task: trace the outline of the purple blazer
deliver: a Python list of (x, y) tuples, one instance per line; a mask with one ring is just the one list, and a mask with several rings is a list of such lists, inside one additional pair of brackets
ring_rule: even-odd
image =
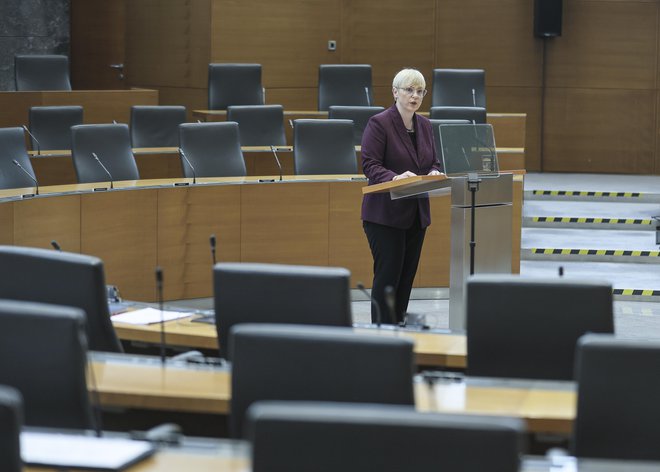
[[(363, 134), (362, 143), (362, 167), (370, 185), (391, 181), (395, 175), (410, 171), (418, 175), (426, 175), (433, 169), (442, 171), (436, 156), (435, 144), (431, 124), (428, 119), (417, 114), (414, 115), (417, 144), (417, 152), (395, 105), (394, 105), (370, 119)], [(391, 200), (389, 193), (364, 195), (362, 206), (362, 220), (407, 230), (413, 223), (418, 212), (422, 228), (429, 226), (431, 222), (428, 196)]]

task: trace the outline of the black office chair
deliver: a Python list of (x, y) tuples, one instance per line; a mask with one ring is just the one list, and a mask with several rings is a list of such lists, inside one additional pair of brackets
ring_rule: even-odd
[(14, 59), (16, 90), (21, 91), (71, 90), (69, 74), (69, 61), (67, 56), (61, 55), (16, 55)]
[[(78, 125), (71, 128), (72, 146), (72, 156), (78, 183), (136, 180), (140, 178), (135, 158), (132, 151), (128, 126), (124, 124), (90, 124), (88, 125)], [(100, 162), (95, 159), (93, 153), (97, 156)], [(103, 167), (107, 169), (107, 174)]]
[(0, 298), (46, 303), (77, 307), (82, 309), (87, 315), (87, 337), (90, 349), (98, 351), (121, 352), (122, 349), (111, 322), (108, 307), (103, 262), (96, 257), (52, 250), (12, 246), (0, 246)]
[(130, 129), (131, 144), (133, 148), (172, 147), (179, 147), (179, 125), (186, 122), (186, 108), (182, 106), (131, 106)]
[(221, 357), (225, 358), (229, 355), (228, 348), (229, 331), (235, 325), (241, 323), (277, 323), (351, 326), (352, 321), (350, 291), (350, 272), (343, 268), (251, 263), (217, 263), (214, 268), (214, 290), (216, 325)]
[(319, 68), (318, 97), (318, 110), (327, 111), (332, 105), (355, 106), (370, 106), (374, 105), (372, 85), (372, 72), (371, 65), (363, 64), (321, 64)]
[(349, 106), (329, 106), (329, 119), (348, 119), (353, 121), (353, 141), (354, 145), (361, 145), (362, 136), (368, 122), (371, 117), (383, 111), (383, 107)]
[(284, 118), (283, 107), (280, 105), (235, 105), (227, 107), (227, 121), (237, 122), (239, 126), (240, 142), (242, 146), (283, 146), (287, 145), (284, 127)]
[(86, 380), (86, 369), (87, 343), (85, 333), (85, 313), (78, 308), (9, 300), (0, 300), (0, 384), (10, 385), (20, 391), (24, 400), (25, 424), (29, 426), (81, 429), (89, 429), (94, 427)]
[(505, 377), (556, 380), (573, 380), (575, 346), (579, 337), (588, 332), (613, 333), (612, 289), (610, 283), (558, 278), (526, 278), (509, 275), (479, 275), (467, 280), (466, 293), (468, 376)]
[(80, 106), (45, 106), (43, 107), (31, 107), (29, 113), (29, 129), (32, 135), (30, 136), (31, 144), (33, 150), (71, 150), (71, 127), (83, 124), (83, 108)]
[(0, 470), (7, 472), (22, 472), (22, 463), (20, 451), (20, 434), (23, 423), (23, 411), (22, 398), (19, 391), (12, 387), (2, 385), (0, 388)]
[(209, 67), (208, 80), (208, 91), (209, 109), (213, 110), (224, 109), (231, 105), (264, 105), (264, 94), (261, 77), (263, 72), (260, 64), (239, 64), (235, 63), (219, 64), (210, 63)]
[(0, 189), (31, 187), (35, 186), (35, 182), (12, 161), (16, 160), (34, 178), (35, 174), (30, 162), (25, 142), (25, 133), (22, 127), (13, 127), (11, 128), (0, 128)]
[(454, 106), (439, 106), (430, 108), (430, 118), (440, 120), (466, 120), (471, 123), (478, 124), (485, 124), (487, 120), (487, 116), (486, 109), (482, 107)]
[(660, 342), (656, 340), (619, 339), (606, 335), (587, 335), (580, 339), (577, 346), (575, 379), (578, 385), (577, 414), (573, 431), (573, 453), (580, 457), (660, 461), (660, 422), (658, 418), (658, 399), (660, 395)]
[(358, 174), (357, 159), (353, 142), (353, 122), (349, 120), (330, 120), (300, 119), (294, 121), (294, 143), (293, 152), (295, 175), (344, 174)]
[(485, 71), (482, 69), (434, 69), (433, 74), (433, 84), (432, 107), (441, 106), (464, 107), (479, 107), (486, 108), (485, 84)]
[(247, 435), (252, 446), (252, 472), (280, 472), (303, 471), (326, 472), (361, 472), (365, 471), (398, 472), (407, 470), (464, 472), (483, 471), (518, 472), (523, 451), (525, 426), (523, 420), (481, 416), (420, 413), (409, 408), (391, 405), (302, 402), (257, 402), (248, 409)]
[(297, 400), (414, 405), (413, 384), (414, 364), (413, 344), (411, 340), (357, 334), (350, 328), (271, 324), (243, 324), (232, 327), (230, 338), (232, 370), (230, 425), (232, 435), (237, 438), (244, 437), (243, 422), (247, 408), (253, 403), (260, 400)]
[(179, 126), (179, 134), (180, 148), (195, 169), (191, 169), (190, 164), (181, 157), (182, 170), (185, 177), (223, 177), (246, 176), (246, 167), (241, 149), (238, 124), (234, 122), (210, 122), (208, 123), (186, 123)]

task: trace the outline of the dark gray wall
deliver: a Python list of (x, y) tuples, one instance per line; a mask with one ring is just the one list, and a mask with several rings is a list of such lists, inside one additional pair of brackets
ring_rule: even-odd
[(13, 59), (15, 54), (62, 54), (69, 55), (70, 35), (70, 23), (69, 18), (70, 0), (0, 0), (0, 90), (15, 90), (14, 71)]

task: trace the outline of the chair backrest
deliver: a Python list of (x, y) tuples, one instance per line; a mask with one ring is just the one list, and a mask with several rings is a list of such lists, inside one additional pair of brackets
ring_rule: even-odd
[(371, 117), (383, 111), (384, 107), (351, 106), (342, 106), (337, 105), (329, 107), (329, 119), (348, 119), (353, 121), (353, 141), (354, 145), (361, 145), (362, 136), (368, 122)]
[(485, 83), (485, 71), (482, 69), (434, 69), (433, 74), (433, 82), (432, 107), (441, 106), (478, 107), (486, 108)]
[(0, 189), (32, 187), (36, 184), (17, 166), (12, 162), (15, 160), (27, 171), (34, 177), (35, 174), (30, 162), (25, 142), (25, 133), (23, 129), (19, 127), (14, 127), (10, 128), (0, 128)]
[(208, 123), (189, 123), (181, 124), (179, 128), (179, 137), (180, 147), (194, 168), (194, 172), (183, 158), (181, 159), (182, 171), (185, 177), (223, 177), (246, 176), (246, 167), (241, 149), (238, 124), (234, 122), (210, 122)]
[(487, 120), (487, 116), (486, 109), (482, 107), (460, 106), (439, 106), (430, 108), (430, 119), (447, 120), (466, 120), (471, 123), (480, 124), (485, 124)]
[(114, 181), (131, 180), (136, 180), (140, 178), (136, 162), (131, 147), (128, 125), (124, 124), (90, 124), (88, 125), (79, 125), (71, 127), (72, 145), (72, 158), (79, 183), (98, 182), (106, 182), (110, 180), (103, 168), (95, 159), (92, 153), (96, 154), (101, 162), (107, 169)]
[(51, 150), (71, 150), (71, 126), (83, 124), (83, 108), (80, 106), (45, 106), (43, 107), (31, 107), (29, 113), (29, 128), (32, 135), (30, 137), (32, 149)]
[(276, 323), (351, 326), (352, 321), (350, 291), (350, 272), (344, 268), (252, 263), (217, 263), (214, 268), (214, 292), (216, 323), (221, 358), (229, 356), (228, 343), (230, 329), (235, 325), (241, 323)]
[(575, 346), (579, 337), (588, 332), (613, 333), (612, 289), (610, 283), (561, 278), (526, 278), (509, 275), (482, 275), (468, 279), (466, 288), (468, 375), (477, 376), (561, 380), (573, 380)]
[(23, 423), (23, 409), (22, 398), (19, 391), (12, 387), (1, 384), (0, 389), (0, 470), (7, 472), (22, 472), (22, 461), (20, 451), (20, 434)]
[(318, 97), (318, 110), (327, 111), (332, 105), (357, 106), (370, 106), (374, 105), (372, 85), (372, 70), (371, 65), (365, 64), (321, 64), (319, 68)]
[(90, 349), (98, 351), (121, 352), (121, 347), (111, 322), (108, 307), (103, 262), (96, 257), (52, 250), (12, 246), (0, 246), (0, 298), (46, 303), (81, 308), (87, 315), (87, 337)]
[(271, 145), (282, 146), (287, 145), (284, 127), (284, 114), (282, 105), (234, 105), (227, 107), (227, 121), (237, 122), (239, 126), (240, 142), (242, 146), (269, 146)]
[(210, 63), (209, 67), (208, 80), (208, 90), (209, 110), (225, 109), (231, 105), (264, 105), (264, 99), (262, 81), (262, 69), (261, 64), (246, 64), (234, 63), (218, 64)]
[(294, 121), (294, 145), (293, 152), (295, 175), (345, 174), (354, 174), (358, 173), (357, 164), (357, 159), (353, 142), (353, 121), (347, 120), (300, 119)]
[(262, 324), (244, 324), (232, 327), (230, 339), (232, 366), (230, 428), (234, 438), (243, 437), (243, 422), (247, 408), (253, 403), (260, 400), (288, 400), (321, 401), (414, 405), (413, 385), (414, 361), (412, 341), (400, 338), (390, 338), (357, 334), (350, 328)]
[(133, 148), (164, 147), (179, 147), (179, 125), (186, 122), (186, 108), (182, 106), (131, 106), (130, 131), (131, 144)]
[(16, 91), (23, 91), (64, 90), (71, 90), (69, 70), (69, 61), (67, 56), (61, 55), (16, 55), (14, 63), (15, 69), (15, 73)]
[(573, 430), (573, 454), (582, 457), (660, 461), (660, 423), (657, 412), (660, 395), (660, 344), (659, 340), (621, 339), (606, 335), (588, 335), (581, 338), (577, 345), (576, 364), (576, 377), (578, 389), (577, 415)]
[(24, 402), (26, 425), (31, 426), (82, 429), (93, 428), (93, 421), (86, 380), (86, 367), (87, 345), (84, 326), (85, 313), (79, 308), (9, 300), (0, 300), (0, 384), (10, 385), (21, 392)]
[(440, 132), (440, 125), (447, 124), (470, 124), (470, 121), (462, 119), (432, 119), (430, 120), (432, 127), (435, 144), (436, 152), (436, 156), (440, 165), (442, 171), (444, 172), (444, 160), (442, 155), (443, 149), (442, 142), (442, 138)]
[(499, 417), (421, 413), (407, 407), (389, 405), (324, 403), (310, 402), (256, 402), (248, 411), (247, 435), (252, 445), (252, 472), (265, 472), (314, 471), (319, 472), (360, 472), (364, 471), (395, 472), (410, 470), (466, 472), (481, 471), (518, 472), (523, 451), (525, 426), (522, 420)]

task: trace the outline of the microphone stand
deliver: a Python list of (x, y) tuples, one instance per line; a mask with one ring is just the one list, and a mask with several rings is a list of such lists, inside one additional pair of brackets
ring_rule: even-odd
[(477, 173), (467, 173), (468, 184), (468, 188), (471, 194), (471, 204), (470, 208), (471, 214), (470, 243), (469, 241), (470, 253), (470, 275), (474, 275), (476, 239), (475, 238), (476, 212), (476, 193), (479, 189), (479, 185), (481, 181)]

